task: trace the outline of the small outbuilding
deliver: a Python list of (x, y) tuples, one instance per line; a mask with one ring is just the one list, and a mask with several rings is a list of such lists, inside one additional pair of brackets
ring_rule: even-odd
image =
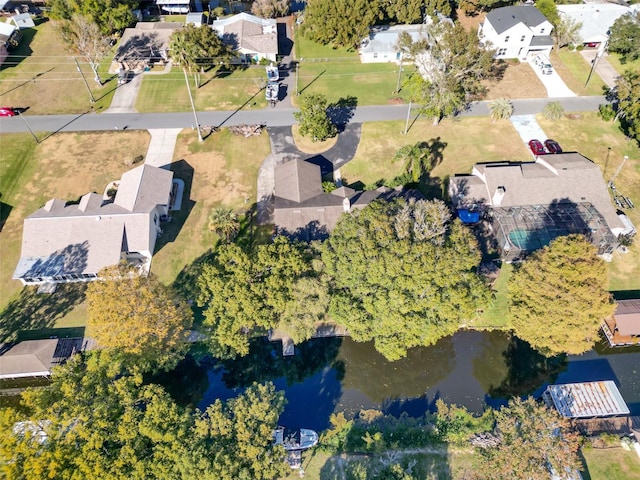
[(602, 327), (605, 334), (611, 346), (619, 346), (636, 345), (640, 344), (640, 299), (629, 299), (625, 300), (616, 300), (616, 309), (612, 317), (605, 320)]
[(605, 381), (549, 385), (543, 394), (543, 398), (546, 404), (556, 409), (563, 417), (571, 419), (597, 418), (629, 415), (630, 411), (616, 385), (612, 380)]
[(29, 13), (19, 13), (9, 18), (10, 22), (14, 24), (17, 28), (21, 29), (33, 28), (35, 27), (35, 23), (32, 17)]

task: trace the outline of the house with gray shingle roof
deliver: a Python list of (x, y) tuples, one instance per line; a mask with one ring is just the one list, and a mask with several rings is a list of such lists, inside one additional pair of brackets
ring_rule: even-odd
[(556, 237), (573, 233), (582, 233), (596, 245), (601, 255), (608, 255), (618, 246), (617, 238), (627, 228), (618, 215), (613, 205), (599, 166), (578, 152), (539, 156), (535, 162), (504, 162), (482, 163), (474, 165), (471, 175), (457, 175), (449, 180), (448, 192), (454, 206), (459, 209), (474, 208), (482, 210), (490, 224), (496, 247), (505, 261), (517, 261), (528, 253), (544, 246)]
[(530, 56), (541, 54), (549, 54), (553, 46), (553, 41), (551, 37), (553, 26), (535, 6), (509, 6), (495, 9), (487, 14), (484, 22), (479, 25), (478, 36), (482, 43), (496, 49), (495, 59), (516, 58), (523, 60)]
[(290, 161), (276, 166), (274, 173), (275, 190), (274, 195), (274, 221), (277, 233), (307, 241), (325, 239), (344, 213), (363, 208), (376, 199), (390, 201), (396, 198), (404, 198), (417, 197), (417, 191), (394, 190), (384, 187), (368, 191), (357, 191), (351, 188), (342, 186), (329, 193), (323, 192), (320, 166), (299, 159)]
[(148, 272), (157, 237), (161, 233), (160, 219), (168, 213), (172, 188), (173, 175), (171, 171), (147, 165), (142, 165), (123, 174), (113, 198), (104, 197), (92, 192), (84, 195), (78, 203), (70, 203), (57, 199), (51, 199), (44, 206), (25, 219), (23, 227), (23, 236), (21, 257), (12, 277), (26, 284), (60, 283), (95, 280), (100, 269), (125, 261), (139, 265), (142, 271)]
[(275, 19), (264, 19), (244, 12), (229, 17), (213, 21), (211, 27), (216, 31), (223, 41), (230, 46), (239, 54), (242, 61), (249, 62), (253, 60), (257, 61), (264, 58), (273, 62), (277, 60), (278, 49), (277, 24)]

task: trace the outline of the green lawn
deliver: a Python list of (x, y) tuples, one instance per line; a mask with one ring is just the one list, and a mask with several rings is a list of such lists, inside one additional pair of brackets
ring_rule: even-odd
[[(602, 121), (595, 112), (583, 113), (579, 118), (563, 118), (557, 121), (550, 121), (538, 115), (537, 119), (540, 126), (562, 146), (565, 151), (578, 151), (599, 165), (604, 170), (603, 177), (608, 181), (620, 165), (625, 155), (630, 157), (615, 180), (616, 188), (625, 195), (630, 197), (636, 205), (640, 205), (640, 149), (635, 141), (628, 140), (619, 129), (617, 123)], [(611, 291), (629, 290), (640, 290), (640, 242), (637, 237), (634, 245), (627, 254), (615, 253), (613, 260), (609, 265)], [(640, 225), (640, 209), (635, 209), (625, 211), (636, 226)]]
[[(298, 91), (302, 94), (313, 93), (323, 93), (331, 103), (341, 98), (356, 97), (358, 105), (369, 105), (386, 104), (391, 101), (396, 102), (399, 95), (395, 92), (398, 80), (398, 66), (391, 63), (370, 64), (329, 62), (325, 63), (306, 63), (299, 63)], [(401, 74), (400, 86), (413, 70), (413, 67), (405, 66)]]
[(585, 86), (591, 67), (578, 51), (573, 52), (563, 48), (558, 52), (554, 49), (551, 54), (550, 59), (555, 69), (570, 89), (579, 96), (602, 95), (605, 85), (601, 78), (595, 73), (591, 77), (587, 86)]
[(365, 185), (370, 185), (384, 179), (390, 180), (402, 173), (402, 164), (393, 160), (398, 149), (405, 145), (423, 141), (435, 140), (445, 144), (442, 163), (435, 167), (431, 176), (435, 181), (444, 182), (448, 177), (457, 173), (469, 173), (474, 163), (486, 161), (513, 160), (529, 160), (531, 155), (509, 121), (492, 122), (488, 117), (471, 118), (446, 119), (437, 126), (433, 126), (430, 119), (418, 119), (409, 130), (407, 135), (402, 135), (405, 125), (404, 121), (365, 123), (362, 128), (362, 137), (355, 156), (353, 160), (341, 168), (341, 175), (350, 183), (361, 182)]
[(480, 317), (471, 322), (471, 326), (478, 328), (502, 328), (506, 326), (509, 308), (508, 295), (508, 282), (513, 271), (513, 266), (510, 264), (503, 263), (499, 275), (492, 288), (494, 297), (491, 303)]
[(640, 59), (634, 61), (630, 61), (624, 64), (620, 63), (620, 56), (614, 53), (610, 53), (605, 57), (608, 62), (612, 65), (619, 74), (623, 74), (625, 71), (630, 70), (637, 72), (640, 71)]
[[(85, 112), (90, 110), (91, 104), (88, 90), (78, 71), (71, 52), (67, 50), (66, 45), (62, 42), (54, 21), (41, 23), (34, 28), (23, 30), (23, 38), (18, 48), (5, 61), (0, 68), (0, 93), (2, 104), (17, 107), (28, 108), (27, 114), (56, 114)], [(93, 74), (87, 63), (78, 58), (83, 73), (96, 101), (94, 106), (97, 111), (107, 108), (111, 101), (116, 87), (115, 78), (107, 72), (112, 54), (98, 68), (105, 85), (99, 86), (93, 81)], [(73, 94), (61, 94), (61, 92), (73, 92)]]
[[(195, 133), (189, 131), (180, 135), (176, 146), (172, 168), (176, 177), (185, 180), (188, 198), (183, 198), (183, 208), (180, 212), (172, 213), (173, 220), (165, 229), (165, 234), (161, 237), (152, 262), (152, 271), (165, 283), (172, 283), (182, 270), (188, 271), (192, 263), (212, 249), (218, 240), (217, 236), (208, 230), (208, 215), (217, 206), (228, 206), (240, 215), (252, 208), (256, 201), (256, 190), (258, 169), (261, 163), (270, 152), (270, 146), (267, 133), (247, 138), (235, 135), (225, 128), (205, 139), (204, 143), (198, 143)], [(250, 234), (255, 238), (260, 237), (264, 232), (247, 225)]]
[(326, 59), (345, 61), (359, 62), (359, 57), (357, 51), (344, 48), (335, 48), (329, 45), (321, 45), (306, 38), (300, 33), (300, 29), (296, 28), (294, 35), (294, 40), (295, 56), (298, 61), (303, 61), (311, 59), (321, 60)]
[(582, 453), (587, 463), (587, 471), (584, 476), (585, 480), (640, 480), (640, 459), (634, 451), (627, 451), (619, 447), (617, 448), (608, 448), (604, 449), (586, 448), (582, 449)]
[[(193, 75), (189, 75), (191, 88), (197, 110), (201, 111), (212, 110), (231, 110), (245, 106), (245, 108), (266, 108), (266, 102), (263, 87), (266, 81), (264, 66), (251, 66), (245, 69), (239, 67), (230, 72), (213, 75), (205, 73), (201, 75), (201, 88), (196, 88)], [(145, 75), (136, 101), (136, 109), (140, 112), (160, 112), (187, 111), (191, 109), (187, 88), (182, 70), (176, 67), (166, 74), (152, 74)]]

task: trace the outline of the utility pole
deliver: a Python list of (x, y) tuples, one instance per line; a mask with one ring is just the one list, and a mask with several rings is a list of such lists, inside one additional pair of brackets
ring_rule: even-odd
[(83, 73), (78, 62), (76, 57), (74, 56), (73, 58), (77, 68), (77, 70), (80, 74), (90, 95), (90, 101), (91, 103), (95, 103), (95, 99), (91, 90)]
[(409, 120), (412, 106), (412, 101), (410, 100), (408, 109), (405, 127), (404, 133), (402, 134), (406, 135), (408, 131), (409, 124)]
[(21, 117), (30, 133), (34, 139), (37, 144), (39, 144), (39, 141), (37, 137), (31, 128), (27, 121), (22, 112), (20, 112), (19, 111), (18, 116)]
[(403, 67), (403, 53), (402, 51), (398, 54), (400, 55), (399, 60), (399, 67), (397, 81), (396, 89), (394, 93), (396, 94), (399, 93), (400, 89), (400, 85), (401, 75)]
[(203, 142), (203, 139), (197, 115), (193, 98), (188, 78), (186, 68), (183, 68), (183, 71), (185, 79), (191, 105), (195, 121), (198, 134), (198, 138), (199, 142)]

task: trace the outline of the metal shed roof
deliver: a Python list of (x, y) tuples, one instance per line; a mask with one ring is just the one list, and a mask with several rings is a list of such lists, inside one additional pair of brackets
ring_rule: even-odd
[(579, 418), (602, 417), (618, 415), (628, 415), (630, 411), (613, 380), (595, 382), (554, 385), (548, 386), (544, 394), (549, 396), (555, 407), (562, 416), (569, 418)]

